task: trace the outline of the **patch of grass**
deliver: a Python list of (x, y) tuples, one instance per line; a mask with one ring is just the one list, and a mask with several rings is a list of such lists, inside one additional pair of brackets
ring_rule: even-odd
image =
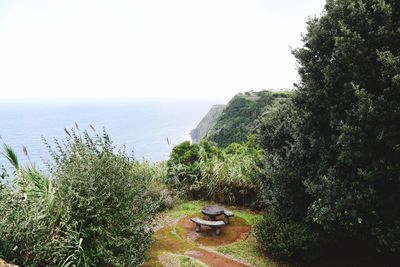
[(247, 210), (241, 210), (234, 208), (230, 207), (233, 212), (234, 212), (235, 216), (238, 216), (244, 219), (253, 227), (262, 219), (262, 215), (253, 213)]
[[(143, 265), (147, 267), (160, 266), (165, 266), (160, 262), (164, 261), (169, 262), (172, 260), (168, 255), (167, 251), (172, 251), (178, 253), (183, 253), (188, 250), (197, 246), (184, 240), (183, 240), (177, 235), (173, 226), (172, 226), (161, 229), (154, 234), (154, 242), (151, 248), (148, 252), (148, 261)], [(175, 264), (171, 263), (171, 265), (166, 266), (179, 266), (179, 264)]]
[(180, 262), (180, 266), (183, 267), (205, 267), (207, 266), (198, 261), (187, 256), (179, 256)]
[[(227, 255), (248, 263), (255, 266), (266, 267), (270, 267), (281, 266), (269, 259), (264, 256), (262, 251), (257, 242), (253, 230), (247, 239), (233, 244), (221, 247), (215, 248), (217, 252)], [(243, 209), (232, 207), (226, 207), (233, 211), (235, 215), (240, 217), (246, 220), (252, 227), (254, 229), (255, 225), (262, 219), (262, 215)]]
[(207, 266), (200, 262), (187, 256), (173, 253), (165, 252), (159, 255), (157, 260), (156, 261), (148, 262), (146, 266), (153, 267), (153, 266), (160, 267), (164, 266), (177, 267), (207, 267)]
[(255, 238), (252, 234), (247, 239), (234, 244), (216, 248), (215, 250), (220, 253), (233, 257), (237, 259), (248, 263), (254, 266), (261, 267), (274, 267), (281, 266), (269, 259), (264, 256), (261, 249), (259, 248)]
[(200, 211), (204, 206), (208, 205), (210, 204), (204, 201), (191, 201), (189, 202), (185, 202), (178, 205), (171, 209), (166, 212), (166, 215), (169, 216), (177, 218), (185, 216), (189, 214), (196, 213)]
[(162, 229), (155, 233), (154, 238), (155, 242), (150, 250), (151, 251), (165, 251), (172, 250), (176, 252), (180, 252), (182, 253), (194, 247), (195, 247), (195, 245), (190, 243), (185, 240), (182, 240), (176, 233), (174, 228), (173, 227), (170, 227)]

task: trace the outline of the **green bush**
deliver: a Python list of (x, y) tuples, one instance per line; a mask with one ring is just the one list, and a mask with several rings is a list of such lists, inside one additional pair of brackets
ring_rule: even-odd
[(319, 237), (317, 232), (314, 231), (304, 224), (293, 222), (285, 222), (273, 212), (271, 212), (264, 216), (262, 221), (256, 226), (256, 235), (260, 243), (267, 252), (276, 257), (295, 257), (303, 259), (312, 259), (316, 257), (318, 252)]
[(20, 168), (15, 155), (10, 149), (6, 154), (14, 166), (13, 184), (3, 185), (0, 192), (0, 252), (0, 256), (9, 262), (25, 266), (138, 266), (145, 261), (145, 253), (151, 243), (152, 232), (151, 227), (154, 214), (166, 200), (165, 194), (154, 198), (154, 191), (160, 192), (160, 190), (149, 190), (150, 185), (154, 184), (162, 174), (162, 169), (153, 170), (151, 165), (136, 161), (123, 150), (116, 150), (106, 133), (92, 137), (86, 131), (82, 133), (67, 130), (68, 138), (62, 142), (56, 141), (56, 149), (51, 148), (52, 162), (49, 166), (51, 180), (32, 167)]
[(161, 182), (155, 182), (155, 181), (150, 183), (147, 189), (147, 191), (144, 197), (150, 201), (150, 202), (158, 204), (157, 205), (157, 212), (160, 212), (169, 209), (173, 207), (180, 202), (180, 198), (178, 192), (175, 190), (168, 187), (168, 186)]
[(138, 265), (143, 262), (145, 251), (150, 247), (151, 237), (150, 223), (157, 205), (145, 197), (147, 190), (147, 181), (143, 179), (142, 173), (137, 171), (133, 163), (136, 161), (122, 150), (116, 152), (107, 134), (98, 135), (93, 139), (84, 131), (83, 138), (73, 132), (64, 146), (59, 145), (56, 151), (52, 151), (54, 166), (52, 174), (55, 178), (57, 189), (55, 197), (64, 211), (64, 218), (66, 225), (75, 225), (79, 228), (83, 239), (82, 246), (85, 252), (88, 264), (92, 266), (117, 266)]
[(200, 149), (199, 145), (195, 144), (190, 144), (189, 140), (182, 143), (174, 147), (171, 153), (170, 158), (167, 162), (168, 170), (167, 178), (165, 182), (171, 187), (177, 189), (184, 195), (190, 198), (196, 198), (197, 194), (196, 190), (194, 189), (193, 184), (199, 180), (201, 175), (200, 170), (199, 162), (200, 158)]
[[(39, 172), (34, 166), (22, 167), (18, 164), (18, 160), (13, 150), (4, 144), (4, 154), (13, 166), (13, 173), (11, 176), (4, 169), (3, 178), (7, 178), (2, 183), (0, 187), (0, 257), (11, 263), (17, 264), (21, 266), (47, 266), (62, 265), (71, 261), (78, 265), (85, 262), (84, 253), (79, 246), (80, 236), (76, 229), (69, 225), (65, 225), (62, 221), (62, 211), (55, 200), (55, 190), (53, 186), (53, 182), (46, 176)], [(10, 180), (12, 175), (13, 181), (11, 184), (5, 181)]]
[(167, 176), (167, 166), (166, 162), (162, 162), (152, 163), (145, 161), (134, 161), (132, 165), (136, 174), (141, 177), (147, 184), (146, 192), (144, 196), (149, 201), (156, 204), (158, 212), (171, 208), (175, 205), (180, 201), (178, 192), (173, 189), (168, 187), (165, 183)]

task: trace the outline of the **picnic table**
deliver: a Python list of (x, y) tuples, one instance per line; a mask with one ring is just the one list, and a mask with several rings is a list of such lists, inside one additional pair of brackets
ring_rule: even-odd
[[(225, 225), (229, 224), (229, 218), (233, 216), (234, 216), (233, 212), (226, 210), (225, 211), (223, 207), (213, 205), (209, 205), (202, 208), (201, 211), (204, 215), (208, 216), (208, 220), (205, 220), (197, 217), (193, 218), (191, 218), (191, 221), (196, 224), (196, 232), (200, 233), (201, 229), (201, 226), (207, 226), (213, 228), (215, 228), (217, 236), (221, 234), (221, 227)], [(224, 215), (224, 220), (216, 220), (216, 216)]]
[(216, 221), (216, 217), (224, 214), (224, 208), (220, 207), (221, 206), (209, 205), (211, 206), (206, 206), (202, 208), (201, 212), (205, 215), (208, 216), (208, 220), (211, 221)]

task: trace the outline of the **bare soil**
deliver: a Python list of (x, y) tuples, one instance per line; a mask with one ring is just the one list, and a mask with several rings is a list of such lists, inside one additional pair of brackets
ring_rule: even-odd
[(248, 267), (250, 266), (233, 259), (217, 253), (211, 252), (207, 250), (200, 248), (195, 248), (197, 249), (190, 250), (185, 252), (185, 255), (189, 256), (198, 260), (204, 263), (209, 266), (216, 267), (227, 267), (225, 266), (234, 267)]

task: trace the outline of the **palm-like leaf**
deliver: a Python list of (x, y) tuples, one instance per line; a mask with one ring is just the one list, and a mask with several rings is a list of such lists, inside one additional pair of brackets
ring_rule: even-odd
[(7, 159), (10, 163), (15, 169), (15, 170), (19, 170), (20, 168), (18, 160), (18, 158), (15, 152), (11, 147), (6, 144), (3, 144), (3, 151), (2, 153)]
[(51, 181), (37, 170), (34, 165), (29, 166), (25, 169), (20, 167), (19, 163), (18, 158), (15, 152), (11, 147), (6, 144), (3, 144), (3, 151), (2, 153), (7, 159), (13, 167), (15, 169), (14, 172), (17, 179), (17, 183), (23, 187), (27, 197), (41, 199), (41, 202), (45, 205), (47, 209), (51, 209), (53, 203), (54, 195), (54, 190)]
[(34, 166), (32, 166), (27, 169), (25, 177), (26, 179), (29, 183), (29, 191), (30, 195), (34, 197), (41, 198), (44, 202), (45, 205), (50, 209), (52, 205), (54, 197), (54, 192), (51, 181), (46, 177), (36, 170)]

